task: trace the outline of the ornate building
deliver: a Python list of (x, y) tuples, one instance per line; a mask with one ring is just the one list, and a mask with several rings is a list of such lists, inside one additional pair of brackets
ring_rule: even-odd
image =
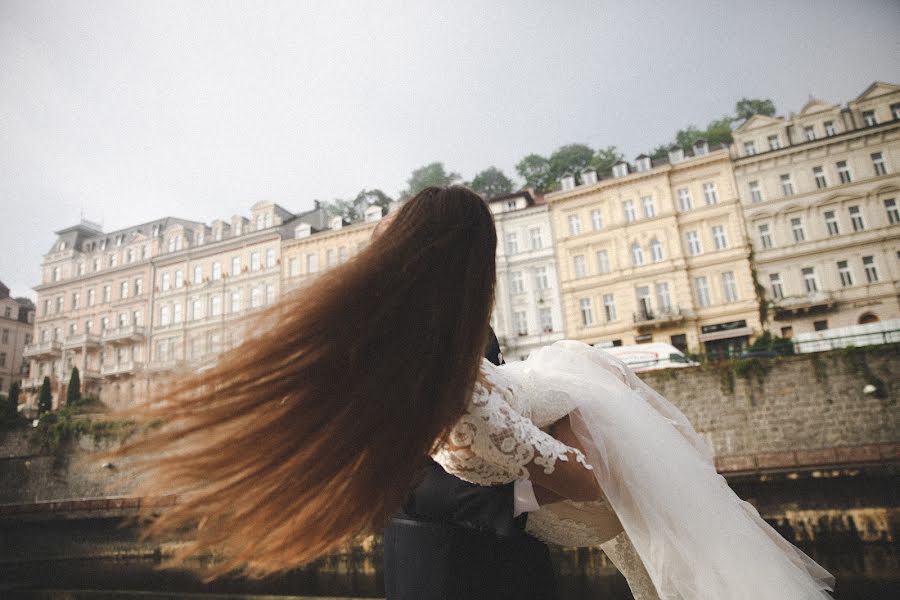
[(11, 298), (7, 287), (0, 281), (0, 393), (7, 393), (12, 382), (21, 382), (28, 372), (27, 361), (24, 356), (25, 347), (32, 342), (34, 315), (34, 304), (26, 298)]
[(557, 254), (568, 337), (593, 344), (625, 345), (655, 341), (667, 342), (684, 350), (703, 350), (716, 353), (733, 352), (747, 344), (750, 337), (760, 332), (759, 308), (754, 291), (748, 246), (742, 222), (728, 150), (710, 149), (703, 140), (690, 149), (672, 148), (667, 160), (655, 163), (642, 154), (633, 165), (621, 162), (613, 166), (612, 177), (599, 180), (592, 170), (581, 174), (582, 185), (576, 186), (573, 175), (562, 179), (562, 190), (547, 196), (557, 243)]
[(798, 113), (784, 119), (755, 115), (735, 131), (732, 158), (749, 237), (753, 245), (759, 282), (765, 289), (773, 332), (788, 337), (798, 333), (899, 318), (897, 287), (900, 280), (900, 138), (900, 87), (876, 81), (845, 107), (811, 99)]
[(555, 242), (551, 225), (549, 208), (542, 200), (536, 200), (528, 190), (490, 199), (489, 205), (494, 217), (497, 233), (497, 279), (495, 301), (492, 323), (506, 360), (522, 360), (533, 350), (562, 339), (564, 327), (556, 265)]

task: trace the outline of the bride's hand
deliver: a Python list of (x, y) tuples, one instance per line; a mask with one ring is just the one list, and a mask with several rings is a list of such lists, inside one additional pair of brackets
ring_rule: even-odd
[[(547, 474), (540, 468), (531, 469), (530, 477), (535, 485), (550, 491), (560, 497), (578, 501), (606, 500), (592, 471), (585, 468), (576, 460), (574, 455), (570, 453), (567, 461), (558, 461), (552, 473)], [(569, 418), (565, 417), (551, 426), (550, 434), (565, 445), (583, 451), (580, 442), (572, 430)]]

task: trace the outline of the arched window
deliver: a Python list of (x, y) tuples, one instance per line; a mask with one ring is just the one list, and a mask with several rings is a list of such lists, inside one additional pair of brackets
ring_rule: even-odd
[(860, 316), (858, 320), (858, 324), (863, 325), (865, 324), (878, 323), (880, 320), (878, 316), (870, 312), (867, 312)]
[(657, 239), (653, 238), (650, 243), (651, 256), (653, 262), (659, 262), (663, 260), (663, 251), (661, 242)]

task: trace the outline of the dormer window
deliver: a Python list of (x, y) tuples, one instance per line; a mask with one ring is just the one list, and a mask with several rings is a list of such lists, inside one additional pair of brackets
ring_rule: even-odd
[(597, 183), (598, 179), (596, 170), (592, 169), (585, 169), (581, 174), (582, 184), (587, 186), (588, 185), (593, 185)]
[(274, 226), (273, 225), (273, 217), (272, 213), (267, 213), (264, 217), (264, 225), (266, 228)]
[(704, 140), (697, 140), (693, 145), (695, 156), (700, 156), (708, 154), (708, 143)]
[(863, 111), (862, 116), (865, 126), (869, 127), (873, 126), (877, 124), (877, 120), (873, 109), (868, 111)]
[(107, 244), (107, 240), (106, 239), (102, 239), (100, 243), (100, 249), (101, 251), (106, 249)]
[(684, 152), (682, 148), (678, 147), (674, 147), (670, 149), (668, 155), (670, 163), (676, 163), (682, 161), (684, 158)]
[(814, 126), (805, 126), (804, 129), (804, 134), (806, 141), (815, 141), (816, 137)]
[(381, 206), (374, 205), (366, 208), (364, 215), (364, 220), (368, 223), (375, 222), (379, 221), (382, 217), (382, 210)]
[(755, 142), (750, 141), (744, 143), (744, 152), (746, 156), (751, 156), (756, 154)]
[(264, 227), (264, 217), (261, 213), (256, 216), (256, 230), (262, 230)]
[(330, 228), (334, 230), (341, 229), (343, 226), (343, 218), (340, 216), (336, 216), (331, 219), (330, 224)]
[(298, 239), (308, 237), (311, 235), (311, 226), (306, 223), (302, 223), (294, 228), (295, 239)]
[(835, 136), (836, 132), (833, 121), (824, 121), (823, 125), (826, 136), (830, 137), (831, 136)]
[(645, 155), (639, 155), (636, 160), (636, 166), (638, 171), (641, 172), (648, 171), (651, 167), (651, 161), (649, 157)]
[(515, 199), (511, 199), (506, 201), (506, 210), (511, 211), (511, 210), (515, 210), (517, 207), (517, 202)]
[(613, 165), (613, 176), (617, 178), (622, 177), (628, 174), (628, 165), (623, 160)]
[(566, 175), (560, 179), (562, 191), (568, 191), (574, 189), (575, 185), (575, 177), (572, 175)]
[(59, 244), (59, 250), (62, 251), (66, 249), (67, 247), (67, 242), (63, 241), (62, 240)]
[(778, 135), (770, 135), (767, 139), (770, 150), (776, 150), (781, 148), (780, 141)]

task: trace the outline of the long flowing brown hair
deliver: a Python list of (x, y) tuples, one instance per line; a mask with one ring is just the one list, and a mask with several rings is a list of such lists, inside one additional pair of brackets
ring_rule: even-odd
[(320, 276), (314, 284), (283, 299), (257, 320), (258, 332), (239, 347), (223, 355), (213, 369), (182, 378), (132, 415), (163, 424), (125, 446), (119, 453), (136, 461), (141, 472), (140, 492), (151, 495), (178, 493), (179, 502), (150, 521), (149, 535), (188, 529), (195, 539), (177, 558), (212, 552), (221, 557), (213, 574), (237, 570), (257, 576), (303, 564), (383, 525), (407, 491), (422, 460), (462, 414), (476, 380), (487, 339), (494, 292), (496, 234), (489, 209), (480, 197), (464, 187), (428, 188), (409, 200), (382, 234), (352, 260)]

